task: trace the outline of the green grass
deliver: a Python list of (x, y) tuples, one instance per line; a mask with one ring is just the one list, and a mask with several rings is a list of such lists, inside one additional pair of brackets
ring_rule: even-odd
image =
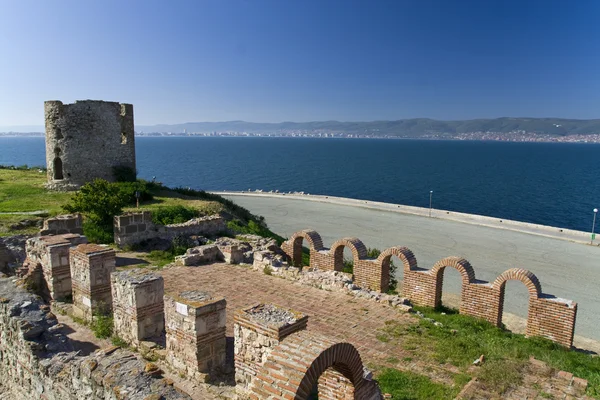
[(55, 192), (49, 192), (44, 187), (46, 180), (46, 172), (40, 173), (37, 169), (25, 170), (20, 170), (0, 169), (0, 212), (25, 212), (43, 210), (47, 210), (51, 214), (57, 214), (61, 212), (61, 205), (67, 202), (71, 195), (67, 193)]
[(384, 329), (378, 333), (378, 338), (383, 338), (388, 341), (401, 340), (404, 348), (416, 351), (421, 357), (428, 357), (439, 363), (450, 363), (463, 369), (469, 367), (476, 358), (483, 354), (486, 360), (480, 372), (482, 382), (501, 393), (511, 386), (518, 385), (520, 372), (530, 356), (545, 362), (555, 369), (568, 371), (581, 378), (589, 381), (588, 395), (600, 396), (600, 358), (569, 349), (543, 338), (529, 338), (500, 329), (485, 321), (456, 313), (452, 310), (444, 309), (445, 315), (432, 309), (415, 307), (427, 316), (442, 323), (443, 327), (438, 327), (425, 320), (421, 320), (415, 325), (403, 325), (393, 321), (387, 321)]
[[(280, 245), (284, 238), (270, 231), (264, 222), (264, 218), (251, 213), (246, 209), (229, 200), (217, 195), (205, 192), (180, 188), (169, 188), (156, 183), (139, 181), (137, 182), (120, 183), (121, 191), (129, 193), (130, 199), (137, 188), (143, 188), (143, 194), (139, 209), (132, 206), (125, 207), (122, 211), (150, 210), (148, 211), (169, 210), (186, 208), (196, 210), (195, 216), (203, 216), (221, 214), (232, 219), (231, 226), (234, 233), (247, 234), (253, 234), (276, 239)], [(39, 172), (38, 168), (4, 168), (0, 165), (0, 213), (13, 213), (45, 210), (50, 216), (64, 213), (63, 206), (69, 203), (74, 193), (53, 192), (45, 190), (46, 172)], [(0, 237), (22, 233), (31, 234), (37, 233), (38, 229), (34, 227), (21, 230), (13, 230), (9, 226), (26, 219), (33, 219), (34, 216), (20, 214), (0, 215)], [(104, 236), (98, 229), (90, 231), (88, 223), (87, 230), (90, 234), (90, 240), (100, 242), (112, 242), (112, 230), (107, 229)], [(135, 203), (134, 197), (130, 202)]]
[(419, 400), (442, 399), (454, 399), (466, 382), (463, 375), (457, 375), (460, 377), (453, 387), (431, 381), (428, 377), (411, 372), (397, 370), (390, 368), (384, 368), (376, 377), (383, 393), (388, 393), (392, 395), (392, 399), (397, 400)]

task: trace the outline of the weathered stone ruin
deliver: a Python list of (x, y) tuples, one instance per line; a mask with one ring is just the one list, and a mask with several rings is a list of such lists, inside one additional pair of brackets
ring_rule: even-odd
[(157, 399), (174, 400), (189, 400), (189, 396), (176, 390), (168, 381), (159, 377), (152, 371), (147, 371), (147, 362), (133, 352), (114, 347), (96, 351), (91, 354), (83, 356), (80, 351), (75, 351), (71, 341), (62, 331), (62, 326), (50, 311), (50, 307), (37, 296), (15, 286), (10, 278), (0, 278), (0, 373), (3, 377), (1, 387), (1, 398), (31, 400), (79, 400), (84, 399), (95, 400), (120, 399), (143, 400)]
[(133, 106), (129, 104), (111, 102), (86, 100), (77, 101), (73, 104), (64, 104), (59, 101), (48, 101), (44, 102), (46, 138), (46, 159), (48, 182), (48, 188), (56, 190), (75, 190), (85, 183), (99, 178), (115, 182), (115, 168), (125, 168), (135, 175), (136, 169)]
[(167, 360), (174, 369), (194, 379), (206, 380), (209, 374), (219, 370), (225, 366), (226, 350), (226, 335), (225, 331), (226, 317), (226, 300), (222, 298), (214, 298), (208, 293), (197, 291), (187, 291), (174, 296), (165, 296), (165, 315)]
[(201, 235), (211, 236), (225, 231), (226, 227), (224, 219), (218, 215), (196, 218), (181, 224), (161, 225), (152, 223), (152, 215), (150, 211), (144, 211), (140, 212), (134, 212), (114, 217), (114, 238), (115, 242), (120, 248), (129, 245), (133, 245), (156, 238), (167, 240), (171, 240), (176, 237), (180, 236)]
[(69, 233), (55, 236), (46, 236), (34, 237), (27, 240), (26, 245), (26, 252), (27, 256), (24, 265), (28, 272), (35, 274), (41, 273), (42, 276), (34, 278), (38, 283), (38, 286), (45, 295), (52, 300), (63, 299), (71, 296), (72, 290), (72, 286), (70, 266), (70, 249), (74, 246), (87, 243), (86, 237), (78, 234)]
[(104, 314), (111, 311), (112, 307), (111, 282), (111, 273), (115, 271), (115, 251), (107, 246), (91, 244), (82, 244), (70, 250), (70, 269), (72, 280), (73, 314), (78, 317), (90, 322), (94, 314)]
[(83, 234), (82, 214), (77, 213), (75, 214), (67, 214), (45, 219), (43, 223), (43, 227), (40, 233), (41, 236), (48, 235), (56, 235), (70, 233), (79, 234)]
[(112, 272), (111, 277), (111, 284), (114, 327), (114, 333), (128, 343), (137, 347), (142, 341), (160, 336), (164, 330), (164, 282), (162, 277), (148, 271), (137, 269), (118, 272)]

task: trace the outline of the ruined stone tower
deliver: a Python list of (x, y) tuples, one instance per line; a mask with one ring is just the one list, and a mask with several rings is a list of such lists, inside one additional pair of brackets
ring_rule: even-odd
[(122, 104), (115, 102), (86, 100), (64, 105), (61, 101), (46, 101), (44, 105), (45, 112), (47, 183), (48, 188), (58, 190), (75, 190), (85, 183), (96, 178), (101, 178), (110, 181), (115, 181), (115, 167), (126, 167), (135, 173), (136, 167), (135, 152), (133, 106), (129, 104)]

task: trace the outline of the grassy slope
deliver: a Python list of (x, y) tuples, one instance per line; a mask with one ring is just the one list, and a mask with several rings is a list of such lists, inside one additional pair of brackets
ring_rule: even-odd
[(443, 326), (439, 327), (424, 319), (416, 325), (401, 325), (394, 321), (386, 321), (386, 326), (377, 336), (380, 341), (400, 341), (405, 349), (414, 352), (416, 358), (438, 364), (451, 363), (466, 373), (473, 361), (483, 354), (486, 360), (478, 375), (479, 380), (483, 382), (493, 391), (500, 394), (514, 386), (518, 386), (521, 382), (523, 369), (530, 356), (548, 363), (553, 368), (570, 372), (576, 376), (588, 380), (589, 384), (587, 394), (593, 396), (600, 396), (600, 358), (581, 352), (570, 350), (548, 340), (540, 338), (526, 338), (522, 335), (509, 332), (493, 326), (485, 321), (458, 314), (453, 310), (446, 309), (444, 314), (431, 309), (417, 308), (427, 316), (441, 322)]

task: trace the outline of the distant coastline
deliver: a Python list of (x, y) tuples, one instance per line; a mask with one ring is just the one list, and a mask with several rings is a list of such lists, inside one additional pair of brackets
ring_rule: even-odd
[[(301, 134), (273, 134), (251, 133), (227, 132), (203, 133), (189, 133), (189, 134), (165, 132), (145, 133), (136, 133), (135, 137), (196, 137), (200, 138), (213, 137), (236, 137), (259, 138), (304, 138), (327, 139), (358, 139), (401, 140), (442, 140), (465, 141), (490, 141), (513, 142), (562, 143), (589, 143), (596, 144), (600, 143), (600, 134), (555, 136), (549, 135), (530, 133), (518, 133), (510, 134), (495, 132), (476, 132), (459, 134), (451, 136), (445, 135), (426, 135), (417, 137), (384, 135), (370, 135), (348, 134), (339, 133), (335, 134), (314, 134), (309, 133)], [(44, 132), (38, 132), (23, 133), (17, 132), (0, 132), (0, 138), (4, 137), (8, 138), (15, 137), (21, 138), (34, 137), (44, 137)]]

